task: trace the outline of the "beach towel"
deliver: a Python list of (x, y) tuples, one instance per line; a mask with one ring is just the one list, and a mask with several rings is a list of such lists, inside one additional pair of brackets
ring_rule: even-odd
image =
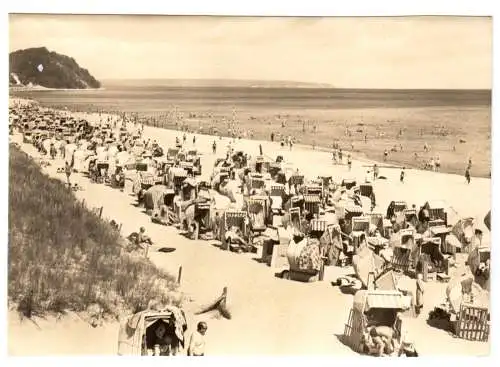
[(321, 268), (321, 259), (319, 247), (319, 241), (316, 239), (309, 238), (306, 240), (306, 244), (301, 251), (298, 260), (298, 269), (302, 271), (319, 271)]

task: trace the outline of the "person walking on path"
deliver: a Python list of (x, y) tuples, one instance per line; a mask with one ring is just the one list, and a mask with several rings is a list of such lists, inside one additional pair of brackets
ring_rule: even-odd
[(188, 348), (187, 353), (188, 356), (205, 356), (205, 336), (207, 329), (207, 323), (202, 321), (197, 324), (197, 331), (193, 332), (190, 339)]

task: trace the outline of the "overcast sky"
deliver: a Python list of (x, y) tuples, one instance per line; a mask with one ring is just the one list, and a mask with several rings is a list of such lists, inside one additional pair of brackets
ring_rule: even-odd
[(72, 57), (98, 79), (131, 78), (211, 78), (275, 80), (328, 83), (337, 87), (358, 88), (492, 88), (492, 18), (439, 17), (363, 18), (257, 18), (65, 15), (9, 15), (10, 51), (26, 48), (45, 46), (49, 49)]

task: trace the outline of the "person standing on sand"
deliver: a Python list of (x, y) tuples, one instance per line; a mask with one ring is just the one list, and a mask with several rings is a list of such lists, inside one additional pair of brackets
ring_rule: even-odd
[(216, 154), (216, 149), (217, 147), (216, 140), (214, 140), (212, 146), (213, 155), (214, 154)]
[(187, 351), (187, 356), (205, 356), (205, 335), (207, 330), (207, 326), (206, 322), (199, 322), (197, 325), (197, 330), (192, 333)]
[(471, 178), (470, 174), (470, 170), (469, 165), (466, 169), (465, 173), (465, 177), (468, 185), (469, 183), (470, 185)]
[(348, 154), (347, 159), (348, 170), (351, 171), (352, 165), (352, 163), (351, 154)]
[(377, 165), (378, 164), (374, 164), (373, 168), (373, 172), (374, 180), (375, 182), (378, 178), (379, 173), (379, 169)]
[(384, 156), (384, 161), (387, 161), (388, 155), (388, 151), (389, 150), (385, 149), (383, 154)]
[(431, 169), (432, 171), (436, 171), (436, 166), (434, 158), (431, 158), (430, 163)]
[(340, 149), (338, 154), (340, 163), (342, 164), (343, 160), (343, 154), (342, 149)]
[(439, 156), (437, 156), (435, 162), (435, 164), (436, 172), (440, 172), (440, 168), (441, 164), (440, 165), (440, 160)]
[(405, 168), (404, 166), (400, 174), (400, 182), (403, 183), (404, 183), (405, 172)]

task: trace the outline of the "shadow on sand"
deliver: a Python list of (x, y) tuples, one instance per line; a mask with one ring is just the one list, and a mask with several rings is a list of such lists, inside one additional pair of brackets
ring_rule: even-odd
[(163, 247), (156, 250), (159, 252), (166, 253), (170, 253), (175, 251), (177, 249), (175, 248), (167, 247)]

